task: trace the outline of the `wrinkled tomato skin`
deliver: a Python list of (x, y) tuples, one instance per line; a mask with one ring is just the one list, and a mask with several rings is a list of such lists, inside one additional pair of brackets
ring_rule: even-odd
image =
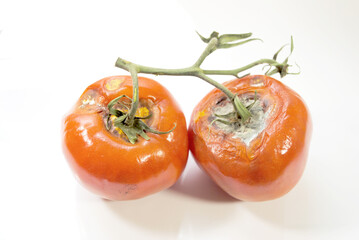
[(132, 98), (132, 82), (130, 76), (114, 76), (102, 79), (89, 86), (82, 95), (74, 107), (64, 119), (63, 124), (63, 148), (64, 154), (70, 166), (81, 184), (94, 193), (106, 199), (113, 200), (128, 200), (141, 198), (165, 189), (173, 185), (180, 176), (186, 165), (188, 154), (188, 144), (186, 123), (184, 115), (171, 95), (163, 86), (151, 79), (139, 77), (139, 92), (140, 100), (150, 100), (156, 107), (156, 113), (150, 118), (154, 118), (150, 126), (154, 129), (161, 131), (167, 131), (176, 126), (174, 130), (170, 133), (162, 135), (148, 133), (150, 140), (146, 140), (139, 136), (137, 143), (132, 144), (125, 139), (114, 135), (107, 130), (101, 112), (111, 100), (124, 94)]
[(226, 133), (210, 124), (209, 116), (213, 115), (213, 107), (223, 95), (219, 90), (215, 89), (203, 98), (193, 111), (188, 132), (190, 149), (198, 165), (226, 192), (235, 198), (246, 201), (263, 201), (277, 198), (287, 193), (297, 184), (303, 173), (306, 164), (312, 129), (311, 118), (307, 107), (299, 95), (280, 82), (268, 76), (256, 75), (230, 81), (224, 84), (228, 88), (234, 93), (239, 95), (257, 92), (260, 98), (266, 102), (270, 111), (266, 120), (266, 127), (256, 138), (246, 145), (241, 139), (235, 138), (230, 134)]

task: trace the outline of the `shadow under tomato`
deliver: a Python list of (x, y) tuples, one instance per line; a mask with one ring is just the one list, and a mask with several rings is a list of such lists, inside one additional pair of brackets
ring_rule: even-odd
[[(101, 199), (89, 193), (85, 190), (79, 187), (77, 197), (77, 210), (82, 231), (86, 233), (85, 239), (121, 239), (131, 235), (131, 239), (176, 239), (180, 236), (191, 236), (194, 228), (196, 233), (206, 232), (210, 229), (230, 223), (236, 214), (236, 204), (230, 204), (213, 200), (214, 201), (207, 201), (207, 197), (190, 197), (186, 194), (178, 194), (178, 190), (166, 190), (141, 199), (128, 201), (111, 201)], [(148, 234), (146, 237), (142, 234)], [(98, 233), (102, 233), (101, 237)]]
[(192, 167), (187, 167), (186, 171), (178, 181), (169, 190), (195, 198), (208, 201), (221, 202), (238, 202), (240, 201), (232, 197), (225, 192), (218, 186), (214, 183), (212, 179), (197, 166), (190, 166)]
[(313, 184), (309, 183), (309, 179), (303, 179), (291, 192), (280, 198), (274, 200), (263, 202), (247, 202), (243, 203), (243, 207), (247, 209), (260, 218), (273, 224), (281, 226), (282, 228), (295, 229), (303, 231), (307, 230), (314, 231), (312, 230), (330, 229), (334, 227), (338, 227), (338, 223), (333, 222), (333, 205), (328, 195), (325, 202), (318, 201), (326, 193), (320, 192), (320, 187), (317, 189), (314, 188)]
[(180, 236), (190, 236), (193, 226), (196, 226), (196, 232), (205, 231), (209, 228), (224, 224), (224, 225), (233, 218), (232, 214), (234, 214), (233, 208), (227, 204), (220, 204), (213, 202), (207, 202), (199, 200), (195, 201), (191, 198), (176, 194), (172, 191), (166, 191), (138, 200), (126, 202), (116, 202), (106, 201), (105, 204), (117, 217), (133, 224), (142, 229), (166, 236), (167, 239), (176, 239)]

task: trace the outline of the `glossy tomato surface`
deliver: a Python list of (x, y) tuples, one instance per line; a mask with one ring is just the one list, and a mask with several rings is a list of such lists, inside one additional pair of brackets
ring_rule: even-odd
[(98, 81), (88, 87), (84, 92), (68, 115), (64, 118), (63, 127), (63, 148), (65, 156), (78, 179), (86, 188), (104, 198), (112, 200), (127, 200), (140, 198), (167, 188), (173, 185), (179, 177), (186, 165), (188, 154), (188, 145), (186, 123), (183, 113), (171, 95), (163, 86), (151, 79), (139, 77), (139, 86), (140, 106), (138, 110), (139, 114), (152, 115), (146, 122), (151, 128), (160, 131), (167, 131), (176, 126), (172, 132), (162, 135), (147, 133), (151, 140), (139, 137), (135, 144), (131, 144), (126, 137), (118, 131), (116, 135), (106, 127), (106, 108), (108, 103), (115, 98), (124, 94), (132, 98), (132, 82), (130, 76), (111, 76)]
[(240, 128), (234, 131), (223, 126), (218, 121), (214, 121), (216, 109), (224, 108), (225, 97), (222, 92), (216, 89), (203, 98), (194, 110), (190, 121), (189, 136), (190, 149), (199, 166), (226, 192), (235, 198), (247, 201), (261, 201), (275, 199), (287, 193), (294, 187), (301, 177), (306, 164), (312, 128), (311, 118), (307, 108), (300, 96), (280, 82), (270, 77), (258, 75), (246, 77), (227, 82), (223, 84), (242, 99), (255, 98), (262, 112), (256, 123), (251, 125), (245, 131)]

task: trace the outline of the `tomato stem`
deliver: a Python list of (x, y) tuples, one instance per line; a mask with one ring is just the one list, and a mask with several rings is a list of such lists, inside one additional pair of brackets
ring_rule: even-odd
[[(251, 33), (239, 34), (226, 34), (219, 36), (218, 32), (213, 32), (208, 39), (198, 34), (200, 37), (207, 45), (205, 49), (201, 55), (193, 65), (189, 67), (176, 69), (172, 69), (156, 68), (135, 64), (119, 57), (116, 62), (115, 66), (123, 69), (129, 71), (134, 79), (134, 84), (138, 85), (137, 80), (137, 73), (145, 73), (159, 75), (184, 76), (195, 76), (211, 84), (223, 92), (232, 102), (238, 117), (242, 123), (246, 122), (251, 116), (250, 112), (239, 99), (237, 95), (233, 94), (228, 88), (212, 79), (207, 75), (231, 75), (240, 78), (239, 74), (242, 72), (250, 69), (257, 65), (266, 64), (269, 68), (265, 75), (272, 75), (278, 72), (283, 77), (288, 74), (297, 74), (295, 73), (288, 73), (288, 67), (292, 66), (288, 64), (288, 59), (292, 52), (294, 47), (293, 44), (293, 38), (291, 38), (291, 47), (289, 56), (281, 63), (277, 61), (277, 56), (286, 45), (282, 47), (274, 54), (273, 59), (260, 59), (242, 67), (230, 70), (207, 70), (200, 67), (204, 60), (213, 52), (218, 49), (234, 47), (248, 42), (261, 39), (255, 38), (246, 39), (252, 35)], [(133, 115), (129, 114), (128, 123), (132, 121), (138, 105), (135, 103), (139, 100), (134, 99), (130, 112), (134, 112)], [(134, 87), (134, 98), (138, 96), (138, 89), (135, 96), (135, 85)], [(239, 40), (247, 39), (243, 41)]]
[(216, 50), (216, 46), (218, 43), (218, 34), (217, 32), (217, 36), (210, 39), (210, 40), (207, 46), (201, 55), (198, 59), (193, 66), (193, 67), (197, 68), (197, 67), (199, 68), (201, 64), (202, 64), (206, 57), (210, 55), (210, 54)]
[(252, 68), (258, 65), (264, 64), (268, 64), (272, 65), (278, 63), (272, 59), (260, 59), (240, 68), (233, 69), (229, 70), (203, 70), (203, 73), (207, 75), (229, 75), (240, 78), (239, 77), (239, 73), (243, 72)]
[(134, 122), (134, 118), (138, 107), (139, 101), (139, 95), (138, 76), (136, 66), (137, 65), (131, 64), (130, 63), (128, 69), (130, 73), (132, 78), (133, 88), (133, 94), (131, 107), (129, 111), (128, 116), (125, 121), (126, 124), (130, 126), (132, 126)]
[(228, 97), (232, 102), (236, 111), (237, 115), (241, 120), (241, 122), (245, 122), (251, 117), (251, 113), (249, 111), (243, 104), (239, 99), (237, 95), (233, 94), (230, 90), (212, 79), (206, 75), (202, 73), (201, 73), (196, 76), (198, 77), (213, 85), (214, 86), (219, 89), (228, 96)]

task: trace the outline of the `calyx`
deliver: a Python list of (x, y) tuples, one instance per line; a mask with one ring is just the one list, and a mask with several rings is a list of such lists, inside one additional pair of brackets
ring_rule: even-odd
[(120, 133), (123, 133), (132, 144), (136, 143), (139, 136), (143, 137), (145, 140), (149, 140), (148, 132), (158, 134), (167, 134), (173, 131), (176, 126), (174, 126), (171, 130), (167, 131), (158, 131), (148, 126), (143, 120), (151, 118), (150, 112), (147, 116), (137, 116), (135, 115), (130, 123), (128, 123), (130, 109), (127, 103), (122, 100), (127, 99), (132, 105), (132, 99), (126, 95), (122, 95), (112, 100), (107, 106), (108, 113), (105, 119), (105, 124), (108, 131), (115, 130)]

